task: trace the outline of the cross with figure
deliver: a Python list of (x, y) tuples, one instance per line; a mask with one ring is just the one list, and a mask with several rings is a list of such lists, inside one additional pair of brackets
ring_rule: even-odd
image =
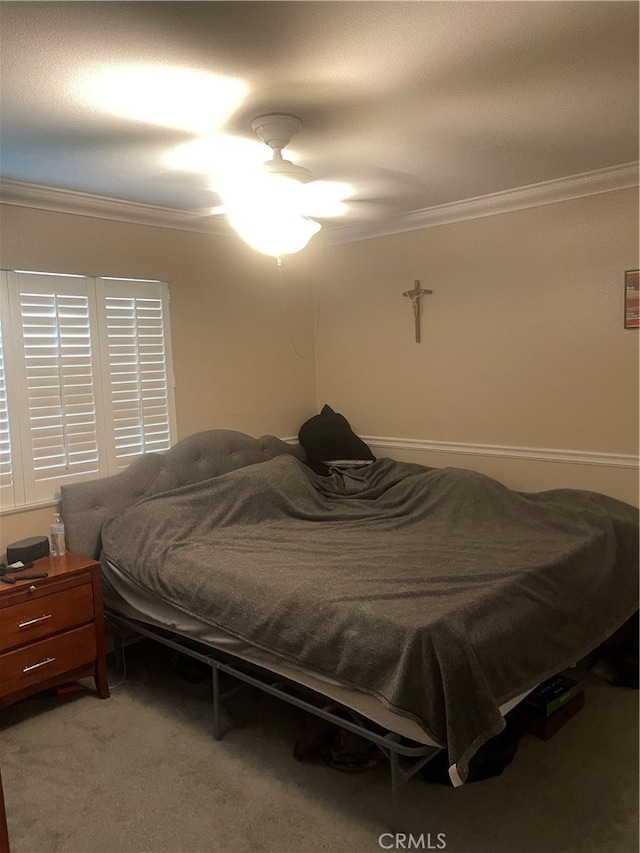
[(420, 315), (421, 311), (420, 300), (423, 295), (430, 294), (434, 291), (426, 289), (424, 289), (420, 286), (420, 280), (414, 280), (414, 289), (403, 292), (403, 296), (411, 299), (413, 308), (415, 329), (415, 340), (418, 344), (420, 341)]

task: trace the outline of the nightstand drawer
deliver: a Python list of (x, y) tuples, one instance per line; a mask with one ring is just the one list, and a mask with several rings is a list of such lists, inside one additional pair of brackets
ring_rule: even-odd
[(2, 610), (0, 618), (0, 652), (17, 646), (32, 642), (93, 620), (93, 596), (91, 583), (84, 583), (78, 586), (13, 605)]
[(77, 668), (96, 659), (95, 625), (87, 625), (45, 640), (0, 655), (0, 696), (8, 695)]

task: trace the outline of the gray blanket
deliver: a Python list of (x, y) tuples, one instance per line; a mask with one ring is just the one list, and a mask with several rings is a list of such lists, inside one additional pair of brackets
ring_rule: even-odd
[(611, 635), (637, 609), (638, 511), (611, 498), (585, 491), (558, 490), (534, 494), (515, 493), (487, 476), (459, 469), (438, 469), (381, 459), (368, 466), (320, 478), (292, 456), (283, 456), (145, 499), (105, 522), (102, 534), (104, 555), (134, 581), (176, 607), (272, 653), (378, 697), (389, 708), (414, 720), (437, 742), (445, 745), (462, 781), (466, 777), (468, 762), (480, 745), (505, 727), (498, 706), (577, 661)]

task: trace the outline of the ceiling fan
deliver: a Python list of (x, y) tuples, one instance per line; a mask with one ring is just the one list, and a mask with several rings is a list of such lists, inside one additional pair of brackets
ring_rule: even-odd
[(343, 202), (355, 192), (349, 184), (340, 182), (317, 180), (309, 170), (283, 158), (282, 152), (301, 127), (301, 121), (295, 116), (284, 114), (266, 114), (253, 119), (251, 127), (259, 138), (273, 150), (273, 158), (255, 169), (247, 165), (218, 172), (215, 189), (223, 199), (223, 204), (211, 210), (215, 214), (226, 214), (231, 225), (243, 239), (259, 251), (278, 257), (300, 251), (321, 228), (321, 223), (316, 220), (340, 216), (347, 211)]
[[(303, 127), (297, 116), (280, 112), (260, 115), (251, 122), (254, 138), (228, 131), (230, 121), (247, 95), (246, 87), (240, 80), (194, 69), (123, 63), (87, 67), (70, 86), (74, 100), (98, 114), (104, 112), (130, 122), (140, 122), (189, 134), (193, 137), (163, 151), (158, 158), (159, 168), (152, 172), (152, 180), (174, 187), (186, 198), (192, 191), (197, 199), (194, 211), (204, 218), (223, 213), (235, 230), (258, 250), (277, 256), (299, 251), (327, 220), (336, 218), (361, 220), (377, 218), (391, 209), (398, 186), (404, 181), (404, 192), (416, 183), (414, 177), (372, 165), (353, 151), (342, 163), (343, 171), (333, 171), (334, 180), (318, 179), (307, 169), (283, 158), (283, 150)], [(110, 145), (120, 144), (124, 152), (129, 140), (129, 129), (125, 125), (121, 144), (110, 128)], [(265, 163), (263, 143), (271, 149), (272, 159)], [(203, 102), (214, 106), (203, 111)]]

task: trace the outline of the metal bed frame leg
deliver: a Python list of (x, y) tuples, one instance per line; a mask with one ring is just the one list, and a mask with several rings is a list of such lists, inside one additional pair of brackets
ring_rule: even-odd
[(219, 742), (222, 738), (222, 729), (221, 720), (220, 697), (219, 671), (215, 662), (211, 662), (212, 678), (213, 717), (213, 729), (214, 739)]
[(124, 648), (125, 634), (123, 630), (112, 621), (108, 621), (109, 629), (113, 643), (114, 667), (116, 674), (122, 675), (124, 671)]
[(391, 822), (394, 833), (400, 829), (400, 821), (398, 789), (402, 783), (401, 774), (400, 761), (399, 754), (395, 751), (391, 750), (388, 754), (388, 758), (390, 763), (391, 779), (391, 795), (392, 801)]
[[(398, 830), (400, 815), (399, 787), (406, 782), (439, 752), (440, 748), (414, 744), (404, 744), (397, 733), (389, 732), (384, 735), (375, 732), (358, 722), (359, 716), (349, 710), (350, 720), (339, 714), (333, 703), (322, 707), (292, 693), (288, 693), (280, 681), (269, 682), (238, 667), (237, 662), (230, 663), (215, 659), (209, 654), (202, 653), (172, 637), (120, 615), (108, 612), (108, 620), (111, 626), (124, 635), (124, 627), (138, 635), (152, 639), (210, 666), (212, 674), (213, 733), (215, 741), (221, 741), (224, 733), (224, 717), (221, 705), (223, 698), (228, 698), (249, 686), (253, 686), (290, 704), (338, 726), (361, 736), (377, 745), (390, 764), (392, 804), (392, 824)], [(223, 697), (220, 687), (220, 672), (227, 674), (241, 683), (236, 687), (226, 690)], [(406, 771), (400, 763), (401, 756), (412, 760), (413, 764)]]

